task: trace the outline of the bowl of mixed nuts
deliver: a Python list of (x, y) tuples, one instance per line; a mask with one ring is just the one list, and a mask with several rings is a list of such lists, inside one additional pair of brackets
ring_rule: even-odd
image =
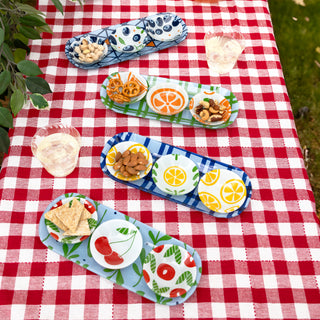
[(217, 126), (225, 122), (230, 118), (231, 112), (231, 106), (228, 100), (223, 96), (218, 93), (214, 92), (201, 92), (193, 97), (190, 101), (189, 106), (190, 111), (193, 117), (198, 121), (204, 124), (212, 126)]
[(117, 144), (112, 147), (107, 154), (106, 159), (106, 165), (109, 172), (115, 177), (121, 180), (128, 181), (134, 181), (142, 178), (147, 175), (150, 171), (153, 163), (152, 156), (148, 149), (143, 145), (135, 142), (129, 141), (125, 141)]

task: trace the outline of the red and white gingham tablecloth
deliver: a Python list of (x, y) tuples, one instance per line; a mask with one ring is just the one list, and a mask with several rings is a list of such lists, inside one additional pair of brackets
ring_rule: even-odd
[[(315, 214), (314, 198), (305, 169), (273, 32), (267, 0), (221, 1), (217, 4), (208, 4), (186, 0), (181, 1), (139, 0), (88, 0), (83, 8), (69, 1), (63, 1), (65, 14), (61, 15), (49, 0), (39, 0), (39, 9), (47, 14), (47, 20), (54, 34), (44, 34), (43, 39), (32, 41), (30, 59), (38, 63), (53, 91), (48, 97), (52, 108), (42, 111), (26, 106), (15, 119), (14, 130), (10, 130), (11, 147), (0, 174), (0, 319), (23, 319), (320, 319), (320, 257), (319, 222)], [(52, 200), (67, 192), (78, 192), (130, 216), (183, 241), (194, 247), (202, 258), (203, 272), (197, 291), (183, 304), (171, 307), (154, 303), (111, 282), (54, 253), (42, 244), (38, 235), (38, 224), (43, 211)], [(99, 163), (102, 149), (108, 138), (125, 131), (135, 132), (241, 168), (250, 176), (253, 188), (252, 199), (248, 208), (239, 216), (228, 220), (215, 218), (116, 182), (102, 173)], [(240, 111), (236, 122), (228, 128), (217, 130), (190, 127), (122, 115), (106, 109), (100, 100), (100, 87), (105, 78), (114, 71), (128, 71), (206, 84), (220, 85), (231, 90), (239, 100)], [(88, 71), (74, 67), (66, 58), (64, 51), (66, 41), (76, 35), (157, 13), (174, 12), (186, 22), (189, 32), (186, 40), (177, 46), (155, 53), (107, 67)], [(31, 138), (39, 127), (59, 121), (72, 125), (80, 131), (83, 145), (78, 166), (67, 178), (52, 178), (32, 155), (30, 146)], [(214, 25), (240, 25), (247, 46), (236, 66), (228, 75), (210, 76), (206, 61), (203, 41), (204, 33)]]

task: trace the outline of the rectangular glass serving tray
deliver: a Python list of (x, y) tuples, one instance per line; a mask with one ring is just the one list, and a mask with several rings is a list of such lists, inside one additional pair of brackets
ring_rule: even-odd
[[(50, 203), (44, 212), (39, 223), (39, 237), (43, 244), (55, 252), (88, 270), (125, 288), (154, 302), (171, 306), (185, 302), (194, 292), (199, 283), (202, 272), (202, 265), (200, 256), (192, 247), (180, 241), (122, 213), (84, 196), (76, 193), (68, 193), (60, 196)], [(44, 215), (54, 205), (62, 199), (73, 197), (86, 199), (95, 207), (98, 217), (96, 228), (102, 223), (114, 219), (125, 220), (135, 225), (139, 230), (142, 236), (143, 242), (143, 247), (139, 257), (134, 263), (122, 269), (113, 270), (104, 268), (94, 260), (90, 251), (90, 242), (91, 236), (78, 243), (73, 244), (65, 242), (58, 242), (49, 234)], [(191, 288), (184, 295), (179, 297), (169, 298), (163, 297), (155, 293), (149, 288), (144, 279), (142, 271), (142, 265), (145, 258), (152, 249), (163, 244), (173, 244), (184, 248), (190, 253), (196, 263), (197, 273), (195, 281)]]
[[(251, 182), (247, 174), (239, 168), (200, 155), (172, 145), (130, 132), (122, 132), (109, 139), (103, 149), (100, 158), (100, 165), (103, 172), (114, 180), (155, 195), (182, 205), (218, 218), (231, 218), (239, 215), (249, 204), (251, 198), (252, 190)], [(153, 158), (153, 162), (163, 155), (172, 154), (179, 154), (189, 158), (197, 165), (200, 175), (200, 179), (206, 173), (214, 169), (224, 169), (232, 171), (242, 179), (246, 187), (246, 197), (244, 202), (241, 207), (234, 211), (226, 213), (216, 212), (209, 209), (200, 200), (197, 187), (192, 191), (184, 195), (171, 195), (162, 191), (157, 187), (152, 178), (152, 170), (144, 177), (138, 180), (132, 181), (125, 181), (117, 178), (109, 172), (106, 163), (106, 157), (110, 149), (116, 144), (125, 141), (133, 141), (144, 145), (150, 152)]]
[[(182, 31), (181, 35), (177, 38), (171, 41), (162, 41), (156, 40), (148, 36), (150, 41), (148, 42), (146, 46), (139, 51), (131, 53), (119, 52), (113, 49), (109, 43), (108, 39), (111, 33), (121, 26), (136, 26), (146, 30), (146, 19), (152, 16), (142, 18), (111, 26), (94, 31), (84, 34), (76, 36), (68, 40), (65, 47), (65, 53), (69, 61), (76, 67), (84, 69), (94, 69), (111, 65), (132, 59), (177, 45), (186, 39), (188, 32), (186, 24), (178, 15), (177, 18), (181, 21)], [(101, 61), (90, 64), (79, 63), (73, 59), (73, 47), (75, 43), (80, 41), (80, 38), (88, 37), (94, 41), (98, 38), (100, 39), (108, 45), (108, 53)]]

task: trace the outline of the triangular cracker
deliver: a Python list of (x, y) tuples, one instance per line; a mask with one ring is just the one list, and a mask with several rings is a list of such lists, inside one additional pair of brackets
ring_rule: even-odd
[(85, 220), (90, 218), (91, 216), (91, 214), (78, 199), (74, 198), (73, 197), (72, 207), (76, 209), (77, 210), (81, 211), (82, 213), (80, 220)]
[(68, 204), (66, 204), (57, 208), (55, 208), (51, 210), (46, 213), (45, 214), (45, 219), (49, 220), (55, 224), (58, 227), (64, 231), (68, 230), (68, 227), (57, 217), (56, 213), (60, 210), (62, 210), (59, 208), (63, 207), (67, 208), (68, 206)]
[(91, 233), (91, 231), (89, 227), (88, 220), (83, 220), (81, 221), (80, 221), (77, 229), (73, 232), (70, 230), (68, 230), (62, 235), (66, 236), (70, 236), (72, 235), (77, 236), (81, 236), (90, 235)]
[(71, 232), (75, 232), (78, 226), (82, 212), (78, 210), (74, 210), (76, 209), (72, 207), (70, 208), (64, 208), (56, 213), (57, 217), (66, 225)]

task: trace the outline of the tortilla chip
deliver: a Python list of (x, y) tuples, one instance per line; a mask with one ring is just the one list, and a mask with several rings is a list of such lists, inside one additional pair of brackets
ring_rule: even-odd
[(57, 211), (56, 216), (66, 225), (71, 232), (75, 232), (78, 226), (82, 212), (72, 207), (70, 209), (69, 207), (65, 208), (59, 207), (63, 209)]
[(68, 204), (66, 204), (57, 208), (55, 208), (51, 210), (46, 213), (45, 214), (45, 219), (49, 220), (55, 224), (56, 226), (64, 231), (68, 230), (68, 227), (56, 216), (57, 211), (62, 210), (59, 208), (63, 207), (67, 208), (68, 206)]
[(82, 213), (80, 220), (86, 220), (90, 218), (91, 216), (91, 214), (78, 199), (74, 198), (73, 197), (72, 207), (76, 209), (77, 210), (81, 211)]
[(81, 220), (79, 223), (78, 228), (73, 232), (70, 230), (68, 230), (62, 235), (67, 236), (67, 235), (70, 236), (72, 235), (77, 236), (81, 236), (90, 235), (91, 233), (91, 231), (89, 227), (88, 220)]

